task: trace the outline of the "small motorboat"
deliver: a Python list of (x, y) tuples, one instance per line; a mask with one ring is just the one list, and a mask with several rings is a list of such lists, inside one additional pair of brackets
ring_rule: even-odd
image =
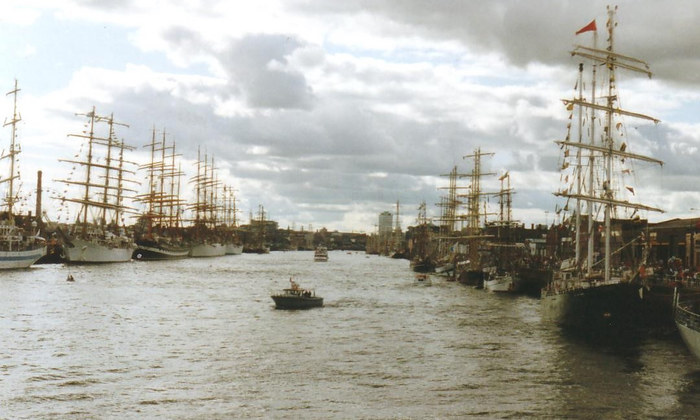
[(323, 306), (323, 298), (316, 295), (314, 290), (301, 288), (294, 280), (290, 278), (290, 287), (283, 289), (281, 293), (271, 295), (271, 297), (275, 303), (277, 309), (306, 309)]
[(511, 274), (505, 273), (507, 274), (496, 274), (488, 280), (484, 281), (484, 287), (487, 291), (499, 293), (500, 292), (514, 292), (514, 280)]

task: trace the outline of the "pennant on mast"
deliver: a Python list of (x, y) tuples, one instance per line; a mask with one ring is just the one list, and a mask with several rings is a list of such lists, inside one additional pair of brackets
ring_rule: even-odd
[(595, 31), (597, 30), (596, 23), (595, 19), (594, 19), (587, 25), (578, 30), (575, 34), (576, 35), (586, 32), (591, 31)]

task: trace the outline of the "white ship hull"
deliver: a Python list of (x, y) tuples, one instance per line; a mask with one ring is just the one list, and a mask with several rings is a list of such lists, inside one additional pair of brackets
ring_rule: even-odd
[(690, 351), (700, 360), (700, 332), (690, 328), (677, 322), (677, 326), (681, 336), (683, 340), (686, 344)]
[(492, 292), (500, 293), (513, 291), (514, 289), (513, 277), (510, 275), (504, 275), (502, 276), (496, 276), (493, 280), (489, 280), (484, 282), (484, 287), (487, 291)]
[(674, 320), (676, 325), (683, 340), (686, 344), (688, 348), (694, 356), (700, 359), (700, 303), (694, 299), (688, 302), (679, 303), (680, 296), (674, 291)]
[(216, 243), (218, 244), (200, 244), (193, 246), (190, 252), (190, 257), (196, 257), (194, 258), (203, 257), (213, 257), (222, 256), (226, 254), (226, 248), (224, 245)]
[(15, 269), (28, 268), (43, 256), (46, 254), (46, 246), (30, 250), (18, 251), (0, 251), (0, 270), (7, 269)]
[(228, 255), (238, 255), (242, 254), (243, 249), (243, 245), (230, 244), (226, 244), (225, 249), (225, 254)]
[(126, 262), (130, 261), (132, 254), (136, 247), (133, 244), (129, 243), (116, 247), (81, 239), (71, 239), (72, 246), (68, 245), (64, 246), (64, 253), (67, 261), (71, 263), (103, 263)]

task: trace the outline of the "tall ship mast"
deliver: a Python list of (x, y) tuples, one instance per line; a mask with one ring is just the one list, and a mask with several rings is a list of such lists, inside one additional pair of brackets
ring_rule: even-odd
[(238, 255), (242, 254), (243, 246), (237, 234), (238, 223), (237, 218), (237, 201), (233, 187), (224, 185), (223, 188), (223, 223), (222, 227), (225, 245), (225, 251), (226, 255)]
[(15, 183), (20, 180), (17, 158), (21, 150), (17, 141), (17, 123), (21, 121), (21, 117), (17, 109), (17, 95), (19, 91), (17, 80), (15, 80), (14, 89), (6, 94), (13, 96), (13, 113), (11, 118), (5, 121), (3, 127), (11, 126), (9, 148), (6, 154), (4, 151), (0, 157), (0, 162), (7, 163), (7, 176), (0, 176), (0, 185), (5, 187), (5, 192), (3, 196), (3, 210), (0, 214), (0, 269), (13, 269), (29, 267), (46, 254), (46, 244), (44, 239), (39, 237), (37, 233), (32, 233), (31, 229), (37, 227), (35, 222), (32, 226), (30, 217), (23, 217), (24, 225), (31, 223), (27, 226), (19, 226), (14, 207), (20, 197)]
[(465, 245), (466, 253), (457, 256), (455, 275), (456, 279), (462, 283), (479, 287), (483, 286), (484, 277), (485, 259), (488, 253), (487, 245), (485, 240), (491, 237), (485, 234), (483, 229), (488, 215), (485, 198), (495, 193), (482, 191), (481, 181), (483, 177), (495, 175), (494, 173), (482, 171), (482, 158), (486, 156), (493, 156), (493, 153), (484, 153), (478, 147), (472, 155), (465, 155), (463, 159), (473, 159), (473, 168), (471, 173), (462, 175), (459, 177), (469, 178), (470, 182), (467, 194), (457, 194), (458, 198), (462, 199), (466, 198), (467, 213), (460, 216), (467, 224), (461, 231), (458, 240), (460, 244)]
[(438, 220), (439, 224), (438, 255), (442, 257), (448, 254), (448, 248), (450, 247), (453, 234), (458, 230), (455, 223), (459, 220), (456, 218), (457, 206), (462, 203), (457, 199), (457, 166), (454, 166), (450, 173), (441, 175), (448, 177), (448, 187), (442, 187), (442, 189), (447, 189), (447, 195), (442, 197), (438, 205), (441, 209), (441, 215)]
[(250, 227), (251, 239), (250, 241), (246, 240), (246, 247), (244, 247), (244, 252), (251, 253), (266, 254), (270, 252), (270, 248), (266, 242), (266, 232), (268, 224), (266, 216), (266, 212), (263, 205), (259, 204), (258, 210), (256, 219), (250, 211)]
[(189, 181), (194, 184), (195, 194), (195, 200), (188, 208), (194, 212), (193, 226), (189, 227), (191, 244), (190, 257), (212, 257), (225, 255), (226, 248), (216, 230), (219, 207), (217, 203), (217, 190), (220, 183), (216, 176), (213, 156), (209, 164), (207, 153), (202, 160), (200, 151), (198, 149), (197, 174)]
[(432, 247), (432, 241), (429, 221), (427, 217), (425, 200), (418, 206), (418, 215), (413, 237), (411, 243), (411, 252), (412, 256), (410, 266), (413, 271), (421, 273), (433, 272), (435, 268), (434, 253)]
[(487, 277), (484, 282), (484, 288), (488, 291), (514, 293), (519, 292), (523, 289), (520, 274), (521, 265), (527, 259), (529, 255), (523, 242), (517, 242), (514, 233), (518, 223), (512, 217), (512, 198), (514, 191), (510, 183), (510, 173), (507, 171), (498, 178), (501, 184), (499, 192), (493, 195), (498, 196), (498, 220), (490, 222), (487, 226), (491, 232), (495, 232), (495, 239), (487, 243), (490, 258), (488, 262)]
[(439, 231), (436, 262), (436, 273), (444, 273), (448, 275), (453, 275), (455, 271), (455, 261), (459, 255), (466, 255), (466, 244), (460, 244), (458, 239), (461, 233), (465, 219), (464, 215), (458, 213), (458, 209), (464, 204), (459, 193), (460, 190), (469, 189), (469, 186), (458, 185), (458, 180), (470, 175), (459, 173), (456, 164), (448, 174), (442, 174), (441, 176), (448, 177), (448, 186), (438, 188), (447, 190), (447, 194), (442, 196), (440, 201), (437, 205), (441, 208), (441, 214), (438, 219), (439, 225)]
[[(647, 248), (644, 237), (646, 221), (634, 216), (640, 211), (659, 211), (663, 210), (622, 197), (625, 191), (633, 193), (634, 189), (623, 176), (632, 172), (630, 164), (638, 161), (661, 165), (661, 161), (647, 156), (631, 153), (622, 119), (627, 118), (637, 121), (659, 123), (655, 118), (620, 108), (617, 87), (617, 69), (623, 69), (652, 77), (648, 65), (639, 59), (619, 54), (614, 49), (615, 8), (608, 7), (607, 34), (607, 47), (601, 50), (597, 46), (597, 29), (594, 21), (577, 33), (594, 31), (593, 47), (576, 46), (571, 55), (587, 60), (591, 70), (591, 90), (589, 98), (584, 93), (584, 63), (580, 64), (575, 98), (564, 100), (573, 121), (577, 121), (577, 128), (572, 133), (570, 124), (566, 139), (557, 142), (563, 151), (562, 175), (566, 185), (554, 194), (567, 200), (564, 208), (574, 207), (575, 214), (571, 221), (574, 225), (574, 248), (572, 257), (564, 260), (549, 284), (542, 292), (542, 300), (545, 316), (562, 325), (588, 329), (628, 328), (634, 326), (642, 313), (636, 276), (646, 260)], [(596, 74), (599, 67), (604, 74), (601, 92), (596, 91)], [(619, 216), (623, 212), (632, 213), (625, 217)], [(597, 215), (602, 215), (602, 220), (595, 220)], [(584, 204), (586, 208), (585, 218), (583, 212)]]
[(185, 258), (189, 255), (190, 247), (184, 242), (180, 222), (180, 210), (184, 203), (179, 197), (180, 179), (183, 174), (179, 165), (176, 161), (175, 143), (168, 144), (166, 140), (166, 130), (163, 130), (161, 140), (153, 127), (151, 142), (144, 146), (150, 150), (150, 162), (138, 167), (147, 173), (148, 185), (148, 193), (137, 196), (135, 200), (144, 204), (146, 208), (140, 218), (135, 232), (137, 248), (132, 255), (135, 260), (159, 260)]
[(403, 232), (401, 228), (400, 221), (400, 204), (397, 199), (396, 206), (395, 219), (389, 254), (393, 258), (398, 259), (407, 257), (406, 244)]
[(512, 211), (512, 196), (514, 191), (510, 183), (510, 172), (506, 172), (498, 178), (501, 183), (501, 189), (497, 195), (499, 199), (499, 217), (496, 223), (497, 227), (507, 229), (513, 227), (517, 222), (513, 220)]
[[(56, 180), (77, 187), (81, 194), (63, 197), (61, 201), (78, 204), (80, 208), (71, 232), (64, 233), (64, 253), (68, 263), (104, 263), (129, 261), (135, 248), (134, 240), (127, 234), (124, 219), (126, 213), (134, 213), (134, 209), (125, 205), (125, 192), (137, 192), (133, 189), (124, 187), (126, 183), (137, 183), (126, 177), (136, 172), (125, 169), (125, 164), (133, 164), (124, 159), (124, 151), (134, 149), (116, 138), (115, 126), (129, 127), (128, 125), (116, 122), (112, 116), (98, 116), (94, 106), (88, 114), (77, 114), (87, 118), (86, 130), (80, 133), (67, 135), (82, 140), (85, 153), (76, 160), (59, 159), (59, 161), (75, 165), (82, 169), (84, 177), (78, 180), (70, 178)], [(103, 129), (101, 136), (97, 131), (106, 124), (106, 133)]]

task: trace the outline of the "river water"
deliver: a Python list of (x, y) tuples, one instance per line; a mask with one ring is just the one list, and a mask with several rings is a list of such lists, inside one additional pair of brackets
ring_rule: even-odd
[[(97, 266), (42, 265), (25, 271), (0, 272), (0, 419), (148, 418), (313, 418), (597, 418), (697, 418), (700, 414), (700, 363), (691, 356), (677, 335), (605, 342), (569, 336), (541, 319), (539, 300), (533, 298), (495, 295), (432, 276), (432, 286), (415, 285), (407, 261), (355, 253), (331, 252), (328, 263), (313, 263), (313, 252), (270, 253), (168, 262), (142, 262)], [(270, 293), (287, 286), (290, 275), (325, 298), (325, 307), (304, 311), (275, 311)], [(69, 272), (77, 279), (72, 283), (65, 281)]]

